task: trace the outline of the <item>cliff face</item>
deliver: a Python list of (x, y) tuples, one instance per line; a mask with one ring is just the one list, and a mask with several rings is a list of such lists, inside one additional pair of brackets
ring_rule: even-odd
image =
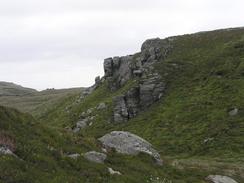
[(154, 68), (154, 64), (159, 62), (163, 62), (172, 49), (171, 40), (167, 39), (162, 40), (158, 38), (156, 39), (151, 39), (144, 42), (141, 48), (141, 52), (134, 55), (132, 55), (121, 57), (108, 58), (104, 60), (104, 79), (108, 81), (110, 90), (115, 91), (122, 87), (130, 80), (136, 80), (136, 84), (126, 92), (122, 95), (114, 98), (114, 111), (113, 116), (114, 122), (125, 122), (134, 117), (141, 111), (144, 110), (162, 97), (166, 88), (166, 82), (162, 80), (160, 75), (156, 72)]

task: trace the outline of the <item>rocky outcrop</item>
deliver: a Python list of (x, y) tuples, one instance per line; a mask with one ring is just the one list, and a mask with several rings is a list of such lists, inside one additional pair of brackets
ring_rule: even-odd
[(220, 175), (209, 175), (206, 179), (208, 182), (213, 183), (237, 183), (236, 181), (229, 177)]
[(115, 123), (126, 122), (130, 119), (134, 117), (138, 114), (138, 112), (145, 109), (157, 101), (163, 96), (165, 89), (165, 85), (161, 80), (159, 75), (157, 74), (152, 74), (141, 80), (139, 85), (130, 89), (130, 90), (125, 93), (125, 95), (115, 97), (114, 100), (114, 121)]
[(97, 152), (95, 151), (91, 151), (89, 152), (88, 152), (84, 154), (84, 158), (92, 162), (99, 163), (104, 163), (105, 159), (106, 161), (107, 156), (106, 154)]
[(154, 158), (158, 164), (162, 165), (162, 161), (158, 152), (154, 149), (150, 143), (140, 137), (129, 132), (119, 131), (114, 131), (98, 139), (103, 145), (106, 148), (113, 148), (118, 152), (123, 154), (136, 155), (141, 152), (148, 154)]
[(114, 115), (113, 113), (114, 122), (118, 123), (121, 122), (125, 122), (134, 117), (141, 111), (145, 109), (151, 105), (162, 97), (166, 88), (166, 84), (162, 80), (159, 74), (155, 73), (154, 66), (155, 63), (164, 60), (172, 49), (172, 47), (170, 43), (170, 39), (162, 40), (158, 38), (155, 39), (151, 39), (144, 42), (141, 48), (141, 52), (136, 54), (123, 57), (108, 58), (104, 60), (104, 70), (105, 74), (104, 78), (108, 81), (109, 87), (112, 92), (123, 86), (128, 80), (132, 79), (136, 79), (138, 84), (123, 94), (114, 98)]

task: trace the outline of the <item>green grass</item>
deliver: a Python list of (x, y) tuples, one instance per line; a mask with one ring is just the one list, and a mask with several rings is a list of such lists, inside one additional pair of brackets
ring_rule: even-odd
[[(159, 182), (164, 180), (180, 183), (196, 182), (203, 183), (206, 176), (210, 174), (220, 174), (233, 177), (239, 182), (243, 182), (244, 178), (244, 98), (244, 29), (234, 29), (232, 30), (222, 30), (174, 37), (172, 43), (173, 49), (167, 59), (160, 62), (156, 65), (156, 71), (160, 73), (167, 86), (165, 97), (145, 111), (141, 112), (137, 117), (124, 124), (114, 124), (112, 120), (113, 97), (124, 93), (137, 83), (137, 79), (129, 81), (121, 88), (115, 92), (111, 92), (105, 82), (90, 95), (80, 101), (80, 92), (69, 95), (64, 94), (54, 102), (48, 103), (36, 109), (41, 110), (37, 113), (31, 111), (35, 118), (8, 108), (0, 108), (0, 128), (15, 139), (17, 147), (16, 153), (23, 161), (9, 157), (0, 156), (0, 181), (7, 182), (121, 182)], [(100, 151), (100, 145), (96, 139), (113, 130), (123, 130), (132, 132), (148, 140), (160, 152), (165, 165), (161, 167), (156, 165), (151, 157), (142, 153), (137, 156), (127, 156), (112, 152), (108, 153), (108, 159), (101, 165), (89, 162), (82, 157), (77, 160), (72, 160), (65, 157), (65, 153), (84, 153), (91, 150)], [(95, 117), (92, 126), (82, 130), (77, 134), (73, 134), (70, 130), (80, 118), (81, 114), (89, 109), (93, 109), (91, 116)], [(121, 172), (123, 176), (112, 176), (107, 173), (108, 166)], [(104, 101), (108, 107), (104, 110), (96, 110), (97, 105)], [(233, 108), (239, 108), (237, 116), (230, 116), (229, 111)], [(203, 142), (207, 139), (212, 139), (207, 142)]]

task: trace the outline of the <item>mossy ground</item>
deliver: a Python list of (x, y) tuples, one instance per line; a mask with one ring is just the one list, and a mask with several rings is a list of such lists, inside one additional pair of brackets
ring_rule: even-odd
[[(167, 90), (163, 99), (153, 105), (145, 111), (140, 113), (137, 117), (124, 124), (114, 124), (111, 119), (113, 105), (112, 98), (123, 93), (135, 84), (136, 80), (129, 81), (124, 87), (115, 92), (109, 91), (106, 82), (83, 100), (78, 103), (80, 95), (75, 94), (59, 101), (55, 106), (36, 119), (26, 114), (22, 114), (14, 110), (4, 108), (0, 110), (0, 128), (16, 138), (17, 148), (16, 154), (25, 161), (9, 157), (0, 156), (0, 181), (7, 182), (145, 182), (196, 182), (204, 182), (204, 178), (210, 174), (222, 174), (231, 176), (241, 183), (244, 179), (244, 80), (244, 29), (234, 29), (232, 30), (222, 30), (174, 37), (172, 43), (173, 49), (167, 59), (158, 63), (156, 69), (162, 76), (163, 81), (167, 82)], [(90, 150), (100, 150), (100, 145), (96, 139), (113, 130), (123, 130), (132, 132), (151, 142), (160, 153), (165, 162), (163, 167), (157, 166), (151, 158), (143, 153), (138, 156), (127, 156), (110, 152), (105, 163), (101, 165), (89, 162), (82, 158), (75, 160), (65, 157), (65, 153), (84, 153)], [(95, 108), (92, 113), (95, 117), (93, 125), (83, 130), (77, 134), (73, 134), (69, 129), (79, 120), (81, 113), (91, 108)], [(122, 176), (110, 176), (106, 167), (110, 167), (121, 172)], [(95, 106), (104, 101), (108, 107), (104, 110), (97, 110)], [(236, 116), (229, 116), (229, 111), (234, 108), (240, 109)]]

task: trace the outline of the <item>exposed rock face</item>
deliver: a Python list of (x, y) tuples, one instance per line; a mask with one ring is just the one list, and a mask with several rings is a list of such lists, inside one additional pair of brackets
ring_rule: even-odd
[(114, 98), (114, 104), (115, 102), (114, 111), (114, 121), (117, 122), (124, 122), (128, 121), (129, 117), (128, 119), (128, 114), (127, 105), (125, 100), (125, 96), (118, 96)]
[(226, 176), (216, 175), (210, 175), (205, 179), (211, 183), (237, 183), (236, 181), (231, 178)]
[(84, 158), (92, 162), (99, 163), (104, 163), (105, 159), (106, 161), (107, 156), (106, 154), (93, 151), (89, 151), (91, 152), (88, 152), (84, 154)]
[(105, 148), (113, 148), (118, 152), (124, 154), (136, 155), (141, 152), (148, 154), (154, 158), (158, 164), (162, 165), (162, 161), (158, 152), (154, 149), (150, 143), (140, 137), (129, 132), (119, 131), (114, 131), (98, 139), (102, 143)]
[(114, 122), (116, 123), (125, 122), (134, 117), (138, 114), (138, 112), (144, 109), (145, 109), (155, 102), (159, 100), (163, 95), (165, 90), (165, 84), (160, 80), (160, 76), (156, 74), (152, 74), (146, 78), (141, 80), (140, 84), (138, 87), (134, 87), (129, 90), (126, 94), (122, 96), (118, 96), (114, 98)]
[(108, 81), (110, 90), (114, 91), (122, 86), (129, 80), (135, 78), (139, 81), (139, 84), (128, 91), (124, 94), (120, 96), (114, 98), (114, 122), (125, 122), (134, 117), (142, 110), (146, 109), (148, 107), (163, 96), (166, 87), (165, 83), (161, 81), (161, 78), (159, 74), (155, 73), (154, 68), (154, 64), (165, 59), (172, 48), (170, 43), (170, 39), (161, 40), (157, 38), (155, 39), (151, 39), (144, 42), (141, 48), (141, 52), (137, 54), (121, 57), (108, 58), (104, 60), (104, 65), (105, 79)]
[(150, 76), (142, 80), (140, 84), (140, 104), (142, 108), (145, 108), (149, 106), (158, 100), (162, 97), (166, 87), (165, 88), (165, 84), (160, 80), (160, 76), (157, 74), (151, 74)]

